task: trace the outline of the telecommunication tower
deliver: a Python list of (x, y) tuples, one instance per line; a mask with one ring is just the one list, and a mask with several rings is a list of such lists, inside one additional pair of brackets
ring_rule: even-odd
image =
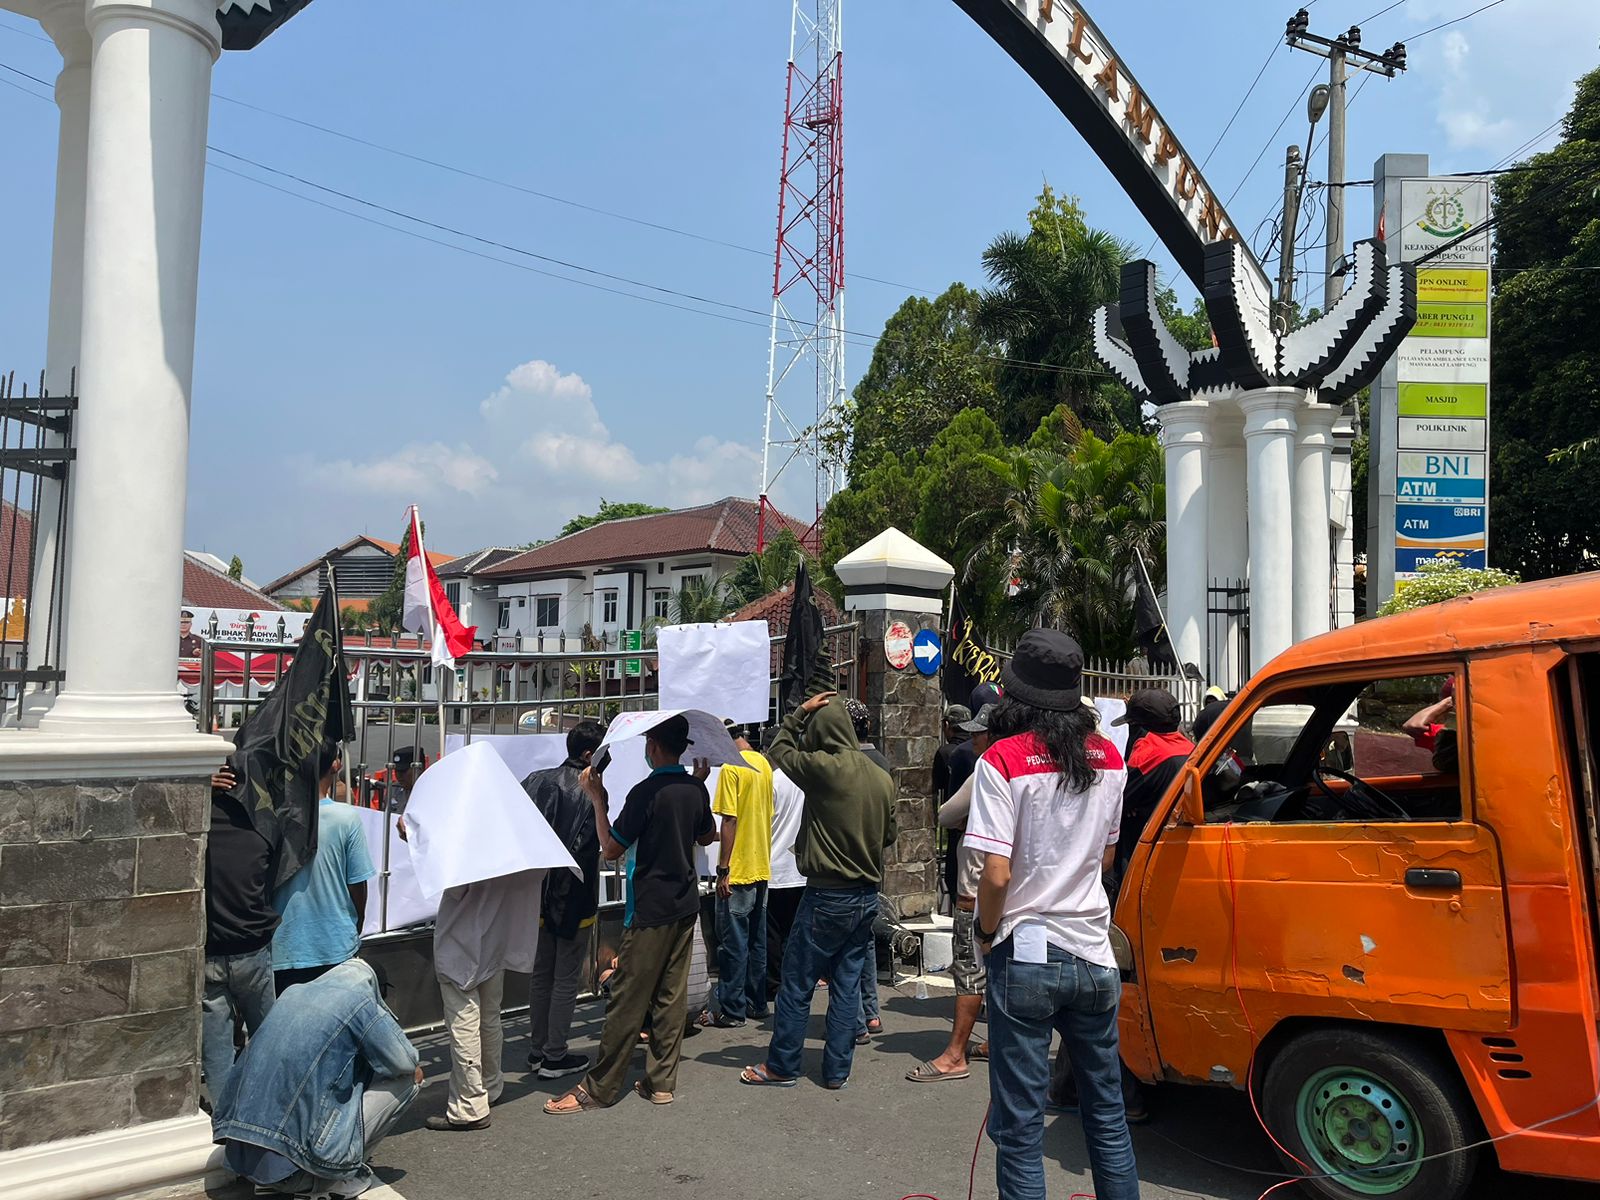
[[(844, 230), (842, 130), (842, 0), (793, 0), (779, 188), (757, 545), (764, 548), (771, 487), (797, 460), (813, 469), (817, 517), (844, 479)], [(814, 550), (818, 532), (815, 522), (805, 540)]]

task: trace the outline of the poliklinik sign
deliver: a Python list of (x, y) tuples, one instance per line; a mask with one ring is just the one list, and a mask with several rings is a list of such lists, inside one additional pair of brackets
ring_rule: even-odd
[[(1117, 180), (1190, 280), (1204, 293), (1206, 284), (1205, 247), (1220, 241), (1239, 241), (1235, 226), (1218, 197), (1142, 87), (1080, 5), (1062, 0), (955, 0), (1026, 72), (1061, 110)], [(1244, 265), (1263, 298), (1272, 291), (1258, 263), (1246, 248)]]

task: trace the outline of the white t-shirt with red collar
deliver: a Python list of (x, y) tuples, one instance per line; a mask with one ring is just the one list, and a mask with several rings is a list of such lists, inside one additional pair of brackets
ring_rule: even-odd
[(1045, 941), (1091, 963), (1116, 967), (1109, 939), (1110, 905), (1100, 876), (1104, 850), (1117, 844), (1126, 768), (1114, 743), (1097, 733), (1088, 736), (1085, 752), (1096, 777), (1085, 791), (1071, 791), (1041, 741), (1031, 733), (995, 742), (977, 763), (965, 844), (984, 853), (1008, 856), (1012, 866), (1004, 909), (997, 923), (980, 911), (979, 925), (995, 929), (997, 944), (1027, 925), (1040, 925)]

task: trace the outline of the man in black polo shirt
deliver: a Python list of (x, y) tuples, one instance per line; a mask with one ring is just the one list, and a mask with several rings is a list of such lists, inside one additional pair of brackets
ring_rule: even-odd
[(655, 1104), (672, 1102), (687, 1011), (688, 977), (700, 910), (695, 845), (709, 845), (717, 836), (701, 761), (691, 776), (679, 762), (690, 744), (687, 719), (677, 715), (652, 728), (646, 735), (646, 757), (653, 773), (631, 790), (614, 825), (608, 821), (608, 795), (592, 766), (580, 776), (593, 804), (603, 857), (611, 862), (631, 852), (633, 859), (625, 924), (596, 1064), (579, 1087), (544, 1106), (547, 1114), (563, 1115), (611, 1105), (620, 1099), (634, 1048), (648, 1016), (651, 1034), (644, 1078), (634, 1089)]

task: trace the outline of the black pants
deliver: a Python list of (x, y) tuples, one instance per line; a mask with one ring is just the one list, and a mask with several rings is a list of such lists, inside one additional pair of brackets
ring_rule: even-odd
[(768, 887), (766, 912), (767, 934), (767, 964), (768, 996), (776, 997), (781, 980), (781, 967), (786, 943), (804, 891), (804, 887), (787, 887), (775, 890)]
[(274, 989), (277, 996), (282, 996), (288, 987), (317, 979), (339, 964), (327, 964), (319, 966), (279, 970), (274, 972)]

